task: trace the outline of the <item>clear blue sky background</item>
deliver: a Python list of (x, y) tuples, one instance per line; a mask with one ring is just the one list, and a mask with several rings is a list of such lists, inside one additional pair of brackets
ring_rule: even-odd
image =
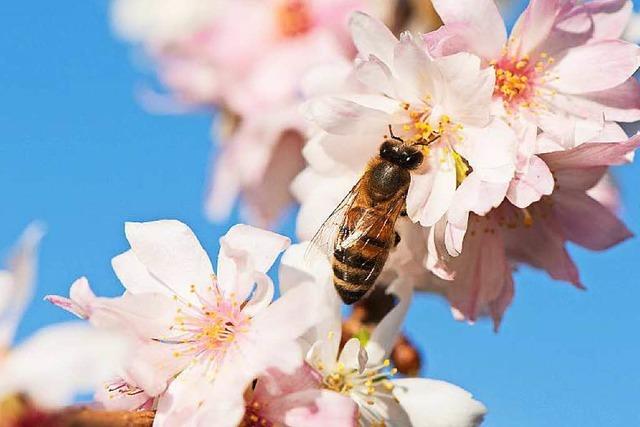
[[(46, 293), (66, 294), (70, 283), (80, 275), (87, 275), (99, 294), (115, 295), (121, 290), (110, 266), (110, 258), (127, 248), (123, 233), (123, 221), (177, 218), (190, 224), (212, 254), (217, 251), (217, 240), (236, 219), (215, 226), (206, 222), (201, 209), (211, 145), (209, 138), (210, 118), (203, 114), (184, 116), (155, 116), (143, 111), (134, 98), (133, 89), (145, 79), (135, 66), (130, 48), (112, 37), (108, 25), (106, 0), (86, 0), (66, 2), (23, 0), (4, 3), (0, 19), (3, 35), (0, 39), (0, 178), (0, 245), (4, 254), (30, 220), (42, 219), (50, 229), (42, 246), (39, 290), (19, 331), (20, 340), (44, 325), (71, 317), (41, 300)], [(596, 254), (572, 248), (589, 291), (580, 292), (565, 284), (553, 282), (541, 274), (527, 270), (517, 273), (517, 295), (499, 334), (494, 334), (488, 322), (470, 326), (453, 321), (445, 304), (436, 298), (420, 297), (410, 312), (407, 330), (427, 353), (427, 375), (455, 382), (474, 392), (490, 409), (487, 427), (582, 426), (640, 426), (640, 376), (638, 369), (640, 342), (638, 338), (640, 287), (637, 270), (640, 240), (634, 239), (606, 253)], [(626, 203), (624, 215), (631, 229), (640, 234), (640, 195), (638, 191), (639, 164), (616, 170)], [(292, 234), (293, 214), (279, 226), (282, 233)]]

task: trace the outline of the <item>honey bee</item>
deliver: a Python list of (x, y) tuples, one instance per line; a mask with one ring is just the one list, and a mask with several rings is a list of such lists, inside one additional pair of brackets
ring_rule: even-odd
[(424, 158), (421, 146), (429, 145), (432, 141), (408, 143), (393, 134), (391, 126), (389, 126), (390, 137), (386, 137), (379, 149), (379, 154), (369, 162), (361, 178), (324, 223), (312, 240), (310, 246), (331, 252), (334, 285), (339, 295), (346, 304), (353, 304), (363, 297), (374, 285), (384, 266), (391, 250), (399, 243), (400, 237), (395, 230), (396, 221), (400, 215), (406, 215), (406, 199), (411, 179), (411, 172), (422, 165)]

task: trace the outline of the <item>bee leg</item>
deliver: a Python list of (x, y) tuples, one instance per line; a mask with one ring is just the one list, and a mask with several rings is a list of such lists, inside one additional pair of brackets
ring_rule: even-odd
[(394, 244), (393, 245), (394, 248), (397, 247), (401, 240), (401, 238), (398, 232), (395, 232)]
[(403, 217), (407, 217), (408, 215), (406, 209), (404, 209), (400, 212), (400, 216)]

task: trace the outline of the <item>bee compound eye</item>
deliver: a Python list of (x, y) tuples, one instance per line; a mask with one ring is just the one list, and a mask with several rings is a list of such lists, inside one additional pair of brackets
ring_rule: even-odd
[(380, 152), (379, 150), (380, 157), (387, 159), (389, 159), (392, 155), (394, 151), (394, 149), (393, 145), (390, 141), (386, 140), (380, 147)]
[(420, 166), (423, 160), (423, 154), (419, 151), (415, 151), (410, 153), (409, 153), (404, 157), (402, 166), (408, 169), (412, 169), (416, 168)]

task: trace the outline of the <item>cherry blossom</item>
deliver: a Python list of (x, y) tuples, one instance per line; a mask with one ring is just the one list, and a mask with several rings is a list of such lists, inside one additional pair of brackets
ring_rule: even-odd
[(575, 1), (533, 0), (518, 20), (509, 37), (494, 0), (452, 2), (436, 0), (434, 5), (446, 25), (423, 37), (427, 47), (433, 55), (446, 55), (460, 51), (475, 53), (495, 69), (496, 76), (493, 113), (505, 119), (519, 135), (517, 173), (509, 188), (507, 196), (514, 205), (523, 208), (549, 194), (553, 189), (551, 173), (537, 155), (543, 150), (535, 144), (538, 128), (555, 140), (560, 149), (568, 149), (596, 138), (608, 127), (616, 127), (622, 141), (627, 138), (615, 122), (632, 122), (640, 119), (640, 86), (632, 75), (640, 64), (640, 47), (619, 39), (631, 12), (631, 2), (626, 0), (581, 2)]
[[(449, 300), (456, 318), (473, 322), (483, 315), (490, 315), (497, 329), (514, 295), (513, 271), (516, 264), (523, 263), (546, 271), (552, 278), (570, 283), (580, 290), (584, 288), (577, 268), (566, 248), (566, 243), (571, 242), (594, 251), (605, 250), (629, 238), (633, 235), (615, 214), (615, 192), (605, 180), (608, 167), (628, 163), (627, 155), (640, 146), (640, 135), (622, 143), (585, 143), (575, 148), (541, 155), (542, 160), (548, 165), (554, 176), (555, 189), (552, 195), (544, 198), (524, 209), (518, 208), (506, 201), (483, 217), (472, 215), (463, 240), (461, 256), (451, 258), (443, 248), (433, 250), (429, 256), (438, 267), (431, 270), (446, 280), (434, 282)], [(609, 186), (607, 190), (591, 191), (598, 185)], [(435, 234), (447, 229), (440, 224), (435, 227)], [(454, 233), (444, 238), (454, 240), (458, 238)]]
[(460, 51), (472, 52), (482, 57), (483, 61), (494, 66), (496, 74), (495, 96), (502, 103), (506, 111), (534, 124), (560, 141), (568, 148), (588, 140), (593, 131), (602, 128), (602, 120), (630, 122), (640, 119), (640, 110), (637, 99), (640, 87), (632, 76), (640, 63), (640, 47), (619, 39), (631, 13), (631, 2), (626, 0), (581, 2), (573, 1), (533, 0), (518, 20), (509, 37), (496, 6), (492, 0), (450, 2), (435, 0), (434, 4), (445, 24), (442, 28), (424, 37), (430, 52), (437, 54), (449, 54)]
[(33, 295), (37, 272), (37, 253), (44, 230), (42, 226), (34, 223), (26, 229), (13, 251), (6, 270), (0, 271), (0, 407), (4, 400), (16, 395), (25, 395), (30, 402), (40, 408), (56, 408), (71, 403), (78, 392), (93, 391), (117, 366), (126, 353), (126, 344), (120, 337), (72, 322), (52, 325), (39, 330), (21, 342), (14, 344), (15, 332)]
[(391, 288), (399, 298), (399, 302), (386, 316), (371, 334), (367, 343), (363, 345), (358, 338), (351, 338), (340, 352), (341, 329), (340, 300), (332, 285), (330, 264), (322, 257), (314, 257), (313, 261), (305, 260), (307, 244), (290, 247), (283, 257), (280, 273), (281, 288), (285, 293), (294, 291), (298, 283), (313, 280), (320, 290), (323, 303), (332, 309), (333, 315), (313, 328), (303, 339), (306, 344), (307, 352), (306, 360), (322, 377), (325, 388), (350, 397), (359, 407), (359, 426), (395, 425), (399, 426), (476, 426), (481, 423), (486, 410), (482, 404), (472, 398), (471, 394), (458, 387), (443, 381), (419, 378), (395, 379), (396, 370), (390, 367), (388, 356), (394, 343), (411, 301), (410, 288), (400, 286)]
[[(456, 189), (466, 179), (477, 179), (499, 201), (504, 197), (515, 170), (515, 148), (516, 136), (503, 121), (491, 119), (490, 110), (495, 77), (492, 68), (482, 68), (478, 57), (465, 53), (432, 59), (407, 32), (398, 41), (381, 22), (361, 13), (355, 13), (350, 21), (353, 37), (361, 59), (356, 63), (355, 76), (365, 89), (354, 93), (340, 93), (311, 99), (304, 108), (309, 119), (325, 131), (310, 141), (313, 146), (306, 151), (308, 161), (319, 169), (328, 170), (327, 161), (339, 163), (338, 172), (347, 171), (356, 176), (361, 173), (367, 162), (377, 154), (379, 146), (385, 139), (393, 136), (424, 147), (425, 160), (420, 168), (413, 172), (407, 199), (407, 211), (410, 218), (426, 227), (432, 226), (448, 211), (455, 199)], [(488, 207), (478, 205), (476, 211), (480, 214), (486, 213)]]
[(134, 397), (142, 390), (147, 396), (158, 397), (155, 425), (189, 425), (205, 418), (209, 408), (223, 401), (229, 404), (225, 422), (241, 419), (245, 409), (241, 399), (245, 390), (255, 378), (271, 369), (277, 369), (286, 374), (292, 374), (303, 362), (296, 339), (325, 315), (326, 311), (316, 300), (307, 298), (313, 291), (308, 284), (301, 283), (299, 289), (272, 302), (274, 291), (273, 283), (266, 273), (280, 252), (289, 245), (289, 238), (243, 225), (234, 226), (221, 240), (216, 276), (208, 256), (188, 226), (176, 221), (165, 220), (147, 223), (127, 223), (124, 230), (132, 249), (113, 259), (113, 268), (127, 290), (118, 298), (98, 298), (90, 291), (86, 279), (81, 279), (72, 286), (70, 299), (51, 297), (52, 302), (82, 317), (87, 318), (97, 327), (128, 332), (137, 341), (135, 353), (124, 367), (125, 377), (112, 389), (117, 393), (119, 384)]

